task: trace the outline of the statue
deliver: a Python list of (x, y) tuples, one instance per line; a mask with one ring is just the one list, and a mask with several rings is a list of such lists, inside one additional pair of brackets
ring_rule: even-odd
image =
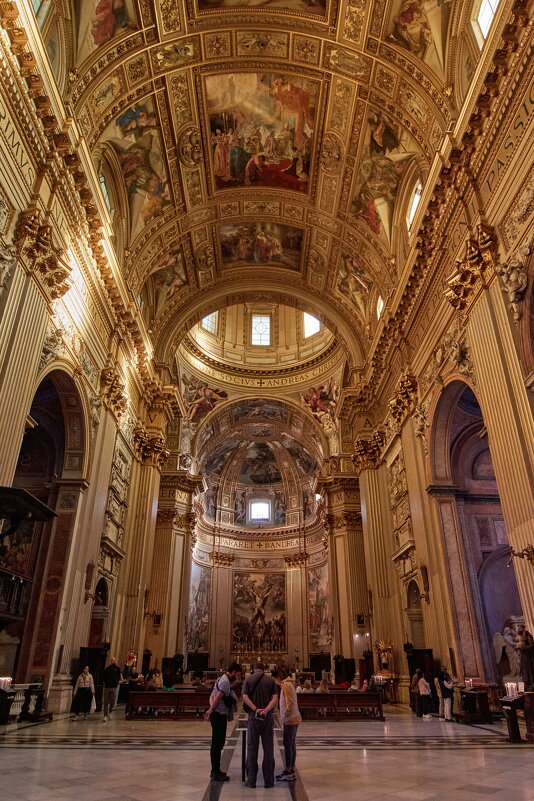
[(526, 628), (525, 623), (519, 623), (517, 629), (517, 635), (516, 642), (520, 657), (520, 661), (521, 675), (525, 685), (525, 692), (534, 692), (534, 637)]
[(516, 677), (520, 677), (520, 659), (516, 644), (516, 638), (515, 621), (509, 618), (505, 623), (502, 634), (498, 631), (493, 638), (493, 643), (497, 662), (500, 668), (503, 657), (503, 648), (509, 664), (509, 671), (505, 668), (501, 668), (503, 676)]

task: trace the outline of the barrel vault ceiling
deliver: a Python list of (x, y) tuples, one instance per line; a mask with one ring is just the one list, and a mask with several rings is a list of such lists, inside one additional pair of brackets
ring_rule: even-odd
[(52, 63), (62, 57), (64, 93), (105, 183), (118, 258), (128, 285), (142, 310), (160, 357), (165, 358), (203, 314), (231, 304), (256, 300), (293, 305), (319, 315), (345, 346), (352, 366), (363, 363), (376, 323), (376, 302), (392, 294), (406, 254), (406, 214), (415, 184), (424, 183), (444, 133), (455, 115), (455, 94), (451, 92), (453, 4), (398, 0), (186, 0), (126, 0), (114, 4), (101, 0), (80, 0), (57, 14), (47, 33)]

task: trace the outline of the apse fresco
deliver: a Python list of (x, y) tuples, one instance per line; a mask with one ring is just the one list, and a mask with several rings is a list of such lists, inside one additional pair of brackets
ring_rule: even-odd
[(243, 484), (250, 484), (254, 485), (263, 484), (273, 484), (282, 481), (278, 464), (275, 455), (267, 443), (256, 442), (250, 444), (245, 453), (245, 457), (240, 470), (238, 481)]
[(326, 13), (326, 4), (325, 0), (198, 0), (198, 6), (200, 11), (207, 11), (217, 9), (238, 9), (275, 10), (304, 13), (321, 17), (324, 17)]
[(257, 222), (253, 223), (225, 224), (220, 226), (220, 233), (221, 249), (223, 266), (232, 267), (268, 264), (296, 270), (299, 270), (303, 234), (302, 230), (281, 224), (269, 222)]
[(288, 418), (288, 413), (285, 408), (272, 404), (257, 402), (251, 402), (240, 405), (233, 408), (234, 422), (244, 419), (251, 419), (255, 420), (263, 418), (270, 420), (277, 421), (286, 422)]
[(355, 193), (352, 204), (352, 213), (363, 222), (378, 236), (382, 236), (386, 241), (390, 240), (393, 215), (399, 187), (409, 163), (419, 151), (411, 138), (400, 131), (399, 127), (379, 111), (370, 114), (367, 121), (366, 136)]
[(77, 63), (80, 63), (100, 46), (136, 28), (133, 0), (76, 0), (75, 5), (78, 22), (78, 42)]
[(233, 615), (233, 637), (232, 650), (237, 653), (245, 651), (282, 652), (286, 650), (286, 591), (285, 574), (281, 573), (270, 574), (256, 573), (234, 572)]
[(367, 318), (369, 294), (373, 283), (366, 273), (360, 266), (357, 259), (351, 255), (342, 253), (341, 255), (336, 287), (344, 296), (354, 304), (363, 320)]
[(217, 190), (245, 186), (254, 187), (272, 187), (307, 192), (312, 150), (312, 141), (315, 124), (318, 84), (307, 78), (274, 73), (234, 73), (206, 77), (206, 87), (211, 135), (211, 158), (213, 179)]
[(209, 651), (209, 625), (211, 590), (211, 569), (205, 568), (193, 562), (191, 568), (190, 595), (186, 634), (188, 651)]
[(238, 438), (231, 438), (218, 444), (211, 454), (209, 454), (204, 463), (204, 468), (213, 474), (220, 474), (222, 471), (226, 463), (230, 458), (233, 452), (239, 443)]
[(317, 464), (316, 461), (300, 443), (288, 435), (283, 434), (280, 441), (283, 447), (286, 448), (293, 458), (298, 472), (301, 477), (309, 474), (316, 469)]
[(452, 0), (446, 0), (432, 6), (419, 0), (395, 0), (393, 3), (391, 17), (388, 29), (387, 41), (403, 48), (422, 60), (439, 74), (444, 74), (444, 56), (447, 32)]
[(308, 570), (308, 600), (309, 622), (309, 644), (310, 652), (328, 651), (331, 645), (333, 633), (333, 620), (329, 597), (329, 588), (328, 565), (322, 566)]
[(134, 239), (141, 230), (151, 221), (162, 214), (170, 201), (160, 129), (151, 99), (128, 109), (106, 128), (101, 140), (113, 148), (119, 161), (128, 198), (130, 223), (130, 240)]
[(187, 408), (187, 415), (185, 419), (191, 420), (195, 424), (199, 422), (221, 401), (227, 398), (228, 394), (226, 391), (209, 387), (208, 383), (192, 375), (188, 376), (185, 372), (181, 377), (183, 388), (182, 394)]

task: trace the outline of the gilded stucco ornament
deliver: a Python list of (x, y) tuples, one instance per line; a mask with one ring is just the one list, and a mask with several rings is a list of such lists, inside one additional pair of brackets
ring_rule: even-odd
[(322, 150), (320, 159), (322, 168), (330, 172), (336, 172), (340, 171), (344, 160), (344, 149), (343, 144), (339, 138), (331, 133), (329, 133), (324, 137)]
[(426, 431), (429, 425), (428, 420), (428, 404), (421, 403), (414, 408), (413, 416), (415, 423), (415, 435), (421, 439), (425, 456), (428, 452), (428, 447)]
[(381, 459), (381, 455), (384, 442), (384, 433), (381, 431), (375, 431), (369, 439), (357, 439), (354, 444), (354, 451), (352, 457), (358, 476), (363, 469), (373, 469), (379, 466)]
[(202, 151), (200, 134), (197, 129), (190, 127), (185, 130), (180, 136), (178, 144), (178, 153), (180, 161), (185, 167), (192, 168), (198, 165), (202, 160)]
[(0, 246), (0, 287), (6, 287), (12, 270), (16, 263), (16, 248), (12, 245), (8, 245), (4, 246)]
[(518, 323), (522, 316), (521, 304), (528, 284), (528, 277), (525, 267), (530, 251), (530, 246), (524, 244), (514, 252), (505, 264), (497, 264), (494, 271), (501, 277), (503, 284), (503, 290), (507, 295), (509, 308), (513, 316), (514, 322)]
[(417, 383), (414, 377), (406, 373), (401, 379), (394, 395), (390, 400), (388, 404), (390, 414), (399, 427), (407, 417), (412, 412), (415, 406), (417, 393)]

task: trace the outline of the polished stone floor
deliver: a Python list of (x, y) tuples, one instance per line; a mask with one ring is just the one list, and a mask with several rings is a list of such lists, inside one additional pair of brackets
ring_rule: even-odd
[[(224, 784), (208, 783), (210, 730), (206, 722), (125, 721), (119, 709), (106, 725), (96, 714), (87, 721), (70, 722), (68, 717), (43, 725), (0, 730), (0, 801), (160, 801), (243, 801), (251, 799), (277, 801), (427, 801), (534, 801), (534, 746), (525, 743), (509, 744), (503, 725), (468, 726), (431, 720), (419, 720), (403, 709), (386, 707), (386, 722), (306, 722), (298, 731), (298, 782), (293, 786), (280, 782), (274, 789), (264, 789), (260, 770), (257, 790), (245, 788), (241, 781), (241, 733), (230, 727), (222, 765), (232, 780)], [(282, 753), (277, 749), (277, 772), (282, 769)]]

